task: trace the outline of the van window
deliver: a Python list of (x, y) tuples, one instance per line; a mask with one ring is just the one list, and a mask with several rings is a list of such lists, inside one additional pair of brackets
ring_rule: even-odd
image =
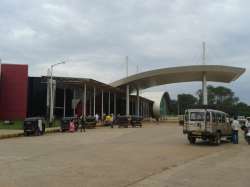
[(226, 121), (226, 117), (223, 113), (222, 115), (222, 123), (225, 123)]
[(213, 111), (212, 113), (212, 122), (215, 123), (216, 123), (217, 119), (216, 120), (216, 115)]
[(206, 115), (206, 121), (209, 122), (210, 122), (210, 112), (207, 112)]
[(216, 113), (217, 122), (221, 123), (222, 121), (222, 117), (220, 113)]
[(204, 121), (204, 116), (205, 118), (204, 113), (205, 112), (191, 112), (190, 115), (190, 121)]

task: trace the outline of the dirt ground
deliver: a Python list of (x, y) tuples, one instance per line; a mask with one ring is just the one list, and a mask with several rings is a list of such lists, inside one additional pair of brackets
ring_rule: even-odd
[(23, 187), (35, 186), (40, 187), (51, 186), (55, 187), (74, 186), (112, 186), (116, 187), (133, 186), (233, 186), (249, 186), (250, 160), (250, 147), (245, 143), (242, 137), (239, 145), (234, 145), (230, 143), (224, 143), (220, 146), (215, 146), (199, 141), (197, 145), (190, 145), (182, 133), (182, 128), (175, 124), (167, 124), (161, 123), (160, 125), (148, 124), (141, 128), (101, 128), (89, 130), (85, 133), (61, 133), (51, 134), (39, 137), (25, 137), (2, 140), (0, 140), (0, 187), (10, 187), (14, 186)]

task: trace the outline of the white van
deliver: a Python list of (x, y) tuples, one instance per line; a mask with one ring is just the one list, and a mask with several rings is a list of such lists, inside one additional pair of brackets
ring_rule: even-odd
[(197, 138), (199, 138), (203, 140), (209, 140), (211, 144), (212, 143), (216, 143), (218, 146), (221, 142), (221, 137), (226, 137), (229, 139), (233, 138), (232, 137), (232, 131), (228, 115), (225, 113), (221, 111), (209, 109), (189, 109), (185, 111), (183, 133), (186, 134), (188, 139), (191, 144), (195, 144)]

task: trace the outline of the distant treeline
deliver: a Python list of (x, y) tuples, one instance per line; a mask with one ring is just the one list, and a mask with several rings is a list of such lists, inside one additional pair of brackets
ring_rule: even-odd
[[(210, 85), (207, 87), (208, 91), (208, 108), (216, 109), (221, 110), (227, 113), (232, 116), (250, 116), (250, 106), (244, 102), (240, 102), (239, 98), (235, 96), (235, 94), (231, 89), (221, 86), (215, 87)], [(184, 114), (185, 109), (192, 108), (197, 108), (202, 107), (202, 90), (198, 90), (196, 93), (196, 96), (189, 94), (180, 94), (178, 95), (177, 100), (171, 100), (169, 106), (169, 110), (170, 114), (176, 115), (180, 114)]]

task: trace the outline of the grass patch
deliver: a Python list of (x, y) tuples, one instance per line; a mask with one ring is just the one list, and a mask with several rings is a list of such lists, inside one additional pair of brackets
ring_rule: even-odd
[[(0, 121), (0, 129), (4, 129), (15, 130), (22, 130), (23, 128), (23, 121), (13, 121), (13, 123), (9, 124), (4, 124), (4, 122), (2, 121)], [(55, 120), (52, 125), (51, 127), (59, 127), (60, 125), (60, 120)], [(49, 128), (49, 122), (48, 124), (45, 120), (45, 124), (46, 128)]]
[(2, 121), (0, 121), (0, 129), (4, 129), (17, 130), (23, 129), (23, 121), (13, 121), (13, 123), (9, 124), (4, 124), (4, 122)]

